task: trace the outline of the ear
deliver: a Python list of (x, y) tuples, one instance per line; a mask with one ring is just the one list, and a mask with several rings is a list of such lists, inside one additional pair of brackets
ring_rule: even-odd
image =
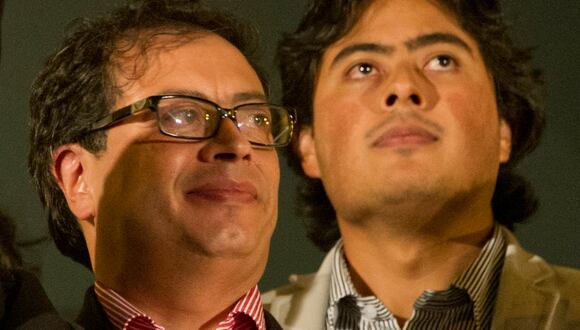
[(70, 145), (65, 145), (60, 147), (52, 153), (53, 161), (52, 171), (55, 179), (66, 199), (70, 210), (76, 217), (81, 225), (85, 225), (84, 221), (94, 225), (95, 207), (93, 195), (87, 180), (85, 165), (83, 162), (83, 155), (87, 153), (85, 149), (75, 144)]
[(499, 158), (501, 163), (505, 163), (509, 161), (512, 145), (512, 136), (511, 129), (508, 123), (504, 119), (500, 119), (500, 150)]
[(304, 171), (307, 176), (314, 178), (320, 178), (320, 171), (318, 162), (316, 154), (316, 148), (314, 139), (311, 128), (303, 128), (300, 133), (299, 138), (298, 152), (301, 160), (301, 164)]

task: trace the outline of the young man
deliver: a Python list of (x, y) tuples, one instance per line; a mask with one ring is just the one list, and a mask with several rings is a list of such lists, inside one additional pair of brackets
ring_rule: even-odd
[(60, 251), (95, 271), (95, 286), (87, 291), (84, 307), (76, 322), (88, 329), (275, 329), (279, 327), (273, 318), (263, 310), (257, 283), (266, 265), (270, 238), (276, 222), (279, 169), (275, 147), (287, 144), (291, 137), (293, 117), (284, 107), (268, 105), (263, 84), (245, 55), (249, 48), (247, 28), (226, 14), (208, 9), (196, 1), (172, 1), (150, 0), (123, 7), (104, 17), (82, 22), (47, 63), (35, 82), (31, 103), (31, 133), (30, 170), (49, 215), (50, 230)]
[(309, 236), (323, 249), (330, 250), (317, 274), (295, 278), (290, 286), (268, 294), (269, 309), (287, 329), (566, 329), (580, 326), (580, 272), (552, 266), (523, 250), (508, 229), (533, 213), (537, 203), (526, 182), (514, 173), (515, 165), (537, 145), (543, 126), (543, 115), (538, 99), (538, 73), (529, 67), (530, 54), (511, 45), (497, 1), (362, 0), (314, 1), (295, 33), (284, 38), (279, 49), (286, 104), (297, 109), (303, 124), (293, 154), (294, 167), (310, 179), (302, 197), (309, 202), (312, 223)]

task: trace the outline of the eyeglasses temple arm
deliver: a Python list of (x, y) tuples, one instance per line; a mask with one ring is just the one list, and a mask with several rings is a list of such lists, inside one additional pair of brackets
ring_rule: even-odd
[(109, 114), (98, 121), (92, 126), (91, 130), (97, 130), (105, 128), (117, 122), (126, 117), (149, 108), (153, 109), (151, 99), (147, 98), (134, 103)]

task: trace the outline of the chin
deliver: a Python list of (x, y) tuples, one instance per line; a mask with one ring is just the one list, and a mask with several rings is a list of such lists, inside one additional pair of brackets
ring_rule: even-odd
[(197, 253), (212, 257), (234, 257), (241, 258), (255, 253), (258, 248), (257, 238), (249, 236), (244, 231), (238, 230), (233, 230), (230, 227), (229, 230), (224, 230), (202, 237), (192, 238), (194, 237), (186, 237), (185, 239), (190, 247), (196, 250)]

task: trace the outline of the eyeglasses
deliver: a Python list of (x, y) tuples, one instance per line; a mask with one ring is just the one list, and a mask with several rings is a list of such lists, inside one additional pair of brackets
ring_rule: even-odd
[(241, 133), (251, 144), (259, 146), (278, 147), (287, 145), (291, 140), (296, 118), (294, 111), (285, 107), (263, 103), (251, 103), (239, 105), (231, 109), (223, 108), (217, 104), (207, 100), (191, 96), (177, 95), (159, 95), (146, 98), (108, 114), (92, 126), (90, 132), (107, 128), (129, 116), (147, 110), (154, 112), (160, 132), (168, 136), (186, 139), (199, 140), (213, 137), (218, 130), (222, 119), (228, 118), (232, 120)]

